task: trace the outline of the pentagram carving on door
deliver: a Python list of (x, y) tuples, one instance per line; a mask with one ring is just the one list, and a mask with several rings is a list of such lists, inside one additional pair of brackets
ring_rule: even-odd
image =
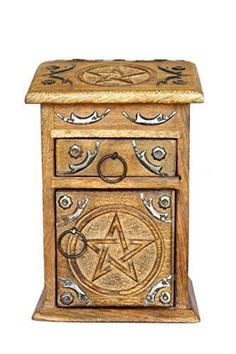
[(57, 300), (58, 306), (145, 306), (171, 306), (173, 302), (173, 258), (174, 236), (174, 215), (175, 195), (174, 191), (167, 190), (103, 191), (75, 191), (61, 190), (56, 192), (56, 208), (57, 232), (56, 239), (57, 261)]

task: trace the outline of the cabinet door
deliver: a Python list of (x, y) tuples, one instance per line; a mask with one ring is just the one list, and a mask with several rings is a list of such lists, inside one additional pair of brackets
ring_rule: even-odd
[(174, 225), (175, 192), (170, 190), (97, 191), (65, 190), (56, 191), (56, 217), (57, 229), (56, 238), (57, 260), (57, 304), (64, 307), (99, 306), (171, 306), (174, 298), (173, 275)]

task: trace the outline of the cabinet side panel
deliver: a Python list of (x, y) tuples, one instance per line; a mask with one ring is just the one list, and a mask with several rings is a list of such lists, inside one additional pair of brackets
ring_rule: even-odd
[(176, 277), (175, 281), (176, 289), (176, 307), (188, 307), (188, 248), (189, 226), (189, 139), (190, 105), (179, 105), (177, 109), (180, 112), (179, 117), (179, 129), (181, 133), (180, 139), (178, 140), (177, 155), (177, 164), (178, 174), (180, 177), (180, 188), (177, 193), (176, 224)]
[(42, 145), (43, 186), (43, 227), (44, 233), (44, 263), (45, 295), (44, 302), (48, 304), (54, 304), (55, 300), (55, 230), (54, 221), (55, 223), (54, 208), (54, 191), (51, 187), (51, 182), (54, 172), (54, 153), (53, 140), (51, 137), (51, 132), (53, 121), (53, 109), (51, 105), (41, 105), (41, 123)]

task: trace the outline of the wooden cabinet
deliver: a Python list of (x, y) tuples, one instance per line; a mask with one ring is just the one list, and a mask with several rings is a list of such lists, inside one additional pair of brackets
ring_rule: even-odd
[(199, 322), (199, 316), (191, 282), (188, 277), (189, 132), (189, 104), (204, 101), (196, 68), (193, 63), (182, 61), (149, 61), (137, 62), (115, 61), (88, 61), (72, 60), (48, 62), (40, 65), (33, 80), (26, 97), (26, 103), (41, 103), (43, 178), (43, 207), (44, 219), (45, 287), (33, 317), (37, 320), (70, 321)]

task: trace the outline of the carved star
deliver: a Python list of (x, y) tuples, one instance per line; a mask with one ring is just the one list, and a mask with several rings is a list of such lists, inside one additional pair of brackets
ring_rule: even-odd
[[(132, 258), (145, 248), (155, 241), (154, 240), (138, 239), (126, 239), (117, 213), (115, 213), (109, 229), (104, 239), (89, 239), (87, 242), (88, 247), (94, 251), (99, 257), (97, 265), (91, 281), (95, 281), (114, 269), (117, 269), (124, 274), (138, 283), (138, 279), (135, 268)], [(113, 245), (116, 245), (114, 253), (114, 249)]]
[(115, 68), (108, 72), (99, 72), (89, 71), (90, 74), (97, 76), (96, 84), (103, 83), (101, 82), (120, 81), (124, 82), (130, 84), (131, 84), (135, 81), (133, 81), (133, 77), (143, 75), (147, 74), (146, 73), (145, 71), (141, 72), (135, 72), (127, 74), (122, 68)]

